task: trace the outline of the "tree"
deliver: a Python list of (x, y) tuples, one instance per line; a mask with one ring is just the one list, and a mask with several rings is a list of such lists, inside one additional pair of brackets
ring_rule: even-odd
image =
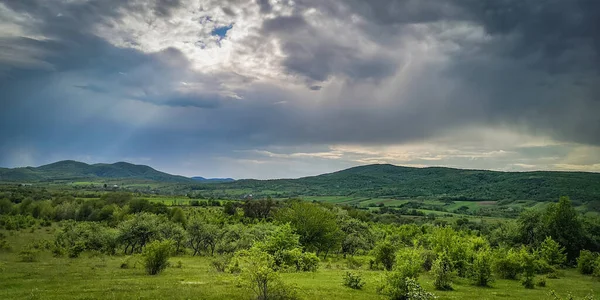
[(198, 219), (195, 219), (190, 222), (187, 229), (188, 237), (188, 243), (194, 251), (193, 256), (198, 255), (202, 250), (211, 255), (213, 255), (221, 236), (221, 231), (218, 226), (212, 224), (208, 224), (203, 222)]
[(521, 276), (521, 282), (524, 287), (528, 289), (533, 289), (534, 287), (535, 267), (534, 262), (535, 264), (535, 259), (534, 255), (530, 253), (525, 247), (522, 247), (520, 251), (520, 256), (521, 268), (523, 272)]
[(489, 250), (485, 250), (485, 249), (477, 252), (474, 258), (471, 277), (475, 285), (485, 287), (489, 286), (493, 280), (492, 273), (492, 258)]
[(270, 198), (266, 199), (256, 200), (246, 200), (242, 207), (244, 212), (244, 216), (249, 218), (258, 219), (264, 219), (270, 216), (272, 210), (275, 206), (275, 202)]
[(371, 233), (367, 224), (356, 219), (352, 218), (348, 218), (342, 221), (340, 230), (344, 233), (344, 237), (341, 244), (341, 249), (345, 259), (347, 255), (354, 255), (357, 251), (362, 250), (369, 250), (371, 246), (372, 241), (372, 237)]
[(383, 242), (379, 244), (374, 248), (375, 262), (383, 265), (386, 270), (391, 271), (396, 261), (396, 254), (395, 256), (396, 249), (391, 243), (387, 242)]
[(550, 237), (546, 237), (544, 241), (540, 246), (540, 257), (547, 262), (550, 266), (558, 266), (564, 264), (566, 261), (565, 248), (560, 246), (559, 244)]
[(561, 197), (558, 203), (549, 205), (543, 217), (543, 222), (544, 226), (547, 230), (547, 235), (564, 247), (568, 262), (574, 262), (583, 246), (584, 242), (583, 235), (583, 229), (582, 222), (568, 197)]
[(587, 250), (582, 250), (577, 260), (577, 266), (580, 273), (583, 274), (588, 275), (593, 273), (594, 269), (595, 261), (598, 255), (597, 254)]
[(172, 209), (170, 213), (170, 220), (173, 222), (178, 223), (184, 227), (184, 229), (187, 224), (187, 218), (184, 211), (179, 207), (176, 207)]
[(294, 202), (291, 206), (280, 211), (277, 215), (276, 219), (282, 223), (290, 223), (300, 237), (300, 242), (308, 251), (316, 251), (317, 255), (325, 251), (325, 257), (328, 252), (338, 246), (341, 242), (342, 234), (336, 221), (336, 215), (329, 210), (319, 205), (305, 202)]
[(157, 236), (158, 232), (158, 224), (165, 221), (155, 215), (148, 213), (142, 213), (134, 216), (134, 218), (121, 223), (119, 226), (120, 232), (119, 240), (125, 247), (125, 254), (130, 249), (129, 253), (140, 252), (145, 245)]
[(183, 248), (187, 239), (187, 233), (183, 227), (179, 223), (169, 222), (164, 222), (159, 224), (158, 231), (159, 234), (162, 239), (167, 239), (173, 241), (174, 253), (178, 254), (179, 253), (183, 252)]
[(442, 253), (434, 262), (432, 267), (432, 271), (434, 275), (434, 285), (437, 290), (452, 290), (452, 265), (451, 261), (449, 257), (446, 253)]

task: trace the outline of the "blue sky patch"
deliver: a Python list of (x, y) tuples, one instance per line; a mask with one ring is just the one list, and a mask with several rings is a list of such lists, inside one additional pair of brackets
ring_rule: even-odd
[(233, 25), (231, 24), (227, 26), (217, 27), (216, 27), (211, 31), (211, 35), (216, 36), (218, 36), (220, 40), (224, 38), (229, 30), (231, 29)]

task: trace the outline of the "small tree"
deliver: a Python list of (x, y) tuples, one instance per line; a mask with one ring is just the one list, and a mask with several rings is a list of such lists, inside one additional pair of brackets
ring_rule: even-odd
[(547, 262), (550, 266), (558, 266), (564, 264), (566, 260), (565, 248), (560, 246), (559, 244), (550, 237), (546, 237), (540, 246), (540, 257)]
[(511, 248), (507, 250), (500, 248), (496, 253), (494, 261), (494, 269), (497, 274), (500, 278), (507, 279), (517, 279), (517, 276), (522, 272), (521, 267), (520, 261), (520, 257), (518, 252)]
[(274, 269), (274, 261), (272, 256), (256, 248), (248, 250), (244, 250), (237, 252), (235, 260), (239, 263), (241, 270), (241, 284), (255, 294), (257, 300), (265, 300), (272, 299), (277, 300), (298, 299), (295, 289), (284, 284), (279, 275)]
[(434, 262), (432, 267), (432, 271), (434, 275), (434, 285), (437, 290), (453, 290), (451, 283), (452, 279), (452, 265), (450, 259), (446, 253), (442, 253)]
[(387, 242), (383, 242), (375, 247), (374, 251), (376, 263), (381, 263), (387, 271), (391, 271), (396, 261), (396, 254), (395, 256), (396, 249), (391, 243)]
[(147, 245), (143, 251), (142, 255), (146, 270), (149, 275), (155, 275), (163, 271), (168, 265), (168, 260), (173, 250), (173, 242), (170, 240), (166, 240), (162, 241), (154, 241)]
[(521, 268), (523, 272), (521, 276), (521, 282), (524, 287), (528, 289), (534, 289), (535, 265), (535, 258), (527, 249), (523, 247), (520, 252), (520, 256)]
[(489, 250), (481, 250), (476, 253), (473, 263), (471, 276), (473, 281), (475, 285), (485, 287), (489, 286), (493, 280), (492, 273), (492, 262), (491, 255)]

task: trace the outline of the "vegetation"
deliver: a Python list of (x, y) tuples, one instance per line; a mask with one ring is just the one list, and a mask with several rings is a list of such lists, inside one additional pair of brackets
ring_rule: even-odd
[[(569, 291), (582, 298), (597, 284), (600, 267), (598, 236), (600, 225), (592, 218), (585, 217), (568, 198), (524, 211), (516, 219), (500, 218), (493, 221), (469, 219), (467, 214), (456, 217), (407, 216), (379, 207), (372, 209), (292, 199), (252, 199), (240, 200), (194, 199), (184, 204), (166, 204), (144, 195), (118, 191), (76, 190), (0, 185), (0, 259), (2, 270), (0, 278), (9, 288), (0, 292), (3, 299), (26, 298), (73, 299), (85, 289), (87, 298), (93, 299), (107, 296), (97, 291), (110, 291), (117, 298), (129, 298), (138, 291), (142, 298), (165, 297), (179, 299), (195, 298), (224, 299), (251, 297), (255, 299), (428, 299), (485, 298), (500, 292), (505, 298), (546, 299), (551, 289), (566, 296)], [(32, 292), (30, 280), (34, 281), (39, 291)], [(52, 288), (57, 286), (66, 287), (63, 291)], [(85, 284), (97, 284), (93, 289)]]

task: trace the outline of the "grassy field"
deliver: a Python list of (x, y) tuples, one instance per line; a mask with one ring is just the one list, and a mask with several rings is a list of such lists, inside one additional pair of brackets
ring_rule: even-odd
[[(42, 228), (32, 233), (30, 230), (11, 234), (4, 232), (14, 250), (9, 252), (0, 252), (0, 299), (251, 299), (251, 294), (238, 286), (236, 275), (216, 272), (211, 266), (209, 257), (193, 257), (189, 256), (171, 257), (172, 266), (158, 276), (147, 276), (142, 267), (123, 269), (120, 266), (125, 257), (84, 254), (78, 258), (55, 258), (47, 251), (42, 251), (37, 262), (19, 262), (17, 249), (35, 240), (51, 239), (55, 228)], [(574, 270), (562, 270), (563, 277), (559, 279), (548, 279), (547, 287), (528, 290), (522, 287), (518, 281), (496, 280), (490, 289), (472, 286), (467, 280), (461, 279), (454, 284), (455, 290), (447, 292), (434, 291), (432, 278), (427, 274), (422, 275), (419, 280), (425, 289), (433, 292), (441, 299), (549, 299), (549, 291), (554, 290), (563, 296), (569, 292), (578, 297), (583, 297), (593, 290), (596, 297), (600, 296), (600, 282), (596, 278), (580, 275)], [(384, 273), (380, 271), (352, 270), (362, 274), (367, 283), (364, 289), (359, 291), (344, 287), (341, 283), (342, 275), (348, 270), (343, 259), (335, 257), (326, 262), (322, 262), (319, 271), (312, 273), (282, 273), (285, 282), (295, 285), (303, 299), (385, 299), (376, 293), (376, 284)], [(176, 267), (180, 261), (181, 267)]]

